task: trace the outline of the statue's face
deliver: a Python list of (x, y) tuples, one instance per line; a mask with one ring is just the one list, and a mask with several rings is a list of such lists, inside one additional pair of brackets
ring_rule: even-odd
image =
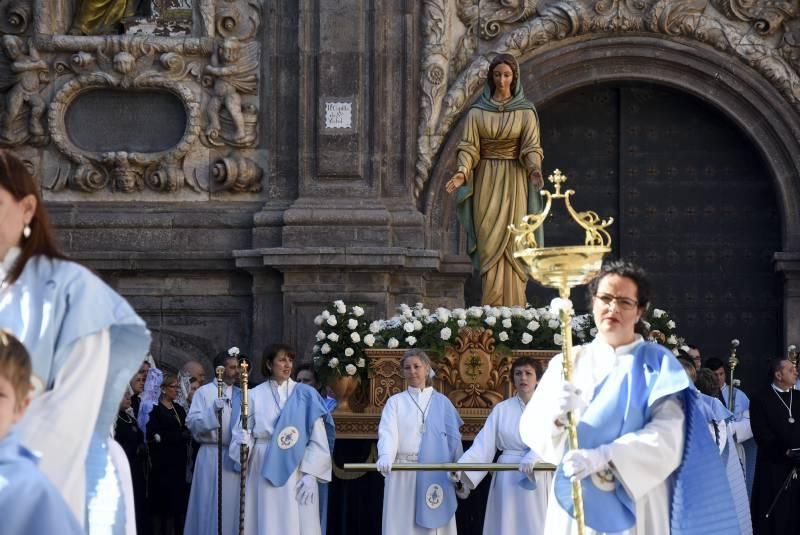
[(239, 60), (239, 47), (234, 45), (230, 43), (224, 43), (220, 48), (220, 57), (224, 63), (233, 63)]
[(508, 65), (504, 63), (500, 63), (493, 68), (492, 75), (496, 92), (499, 91), (505, 93), (511, 93), (514, 77), (513, 69)]
[(10, 59), (15, 60), (19, 57), (21, 52), (20, 47), (16, 39), (4, 39), (3, 44), (7, 55)]

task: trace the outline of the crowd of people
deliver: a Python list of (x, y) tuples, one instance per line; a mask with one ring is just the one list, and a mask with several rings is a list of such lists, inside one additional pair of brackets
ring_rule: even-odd
[[(295, 365), (295, 350), (285, 345), (270, 346), (256, 363), (232, 348), (214, 357), (215, 377), (208, 381), (202, 362), (188, 362), (177, 373), (159, 368), (147, 354), (151, 335), (129, 304), (87, 269), (67, 259), (57, 247), (34, 178), (19, 160), (0, 150), (0, 506), (5, 534), (217, 534), (220, 510), (223, 533), (315, 535), (325, 533), (327, 484), (331, 479), (335, 432), (331, 414), (337, 402), (322, 392), (313, 367)], [(598, 335), (571, 355), (572, 380), (563, 380), (565, 359), (557, 354), (542, 373), (533, 359), (517, 358), (510, 370), (515, 396), (496, 405), (469, 449), (463, 451), (460, 415), (449, 399), (433, 388), (434, 366), (424, 350), (407, 350), (400, 363), (408, 388), (386, 400), (379, 426), (376, 469), (384, 476), (383, 534), (455, 534), (458, 500), (467, 497), (487, 474), (469, 469), (446, 472), (401, 470), (407, 463), (512, 463), (519, 470), (492, 474), (483, 533), (576, 534), (578, 516), (583, 516), (588, 533), (787, 535), (798, 532), (793, 520), (800, 505), (800, 409), (793, 399), (798, 383), (796, 364), (782, 357), (770, 362), (768, 381), (751, 398), (727, 380), (726, 362), (716, 357), (703, 360), (697, 347), (688, 347), (676, 358), (667, 348), (644, 340), (640, 330), (651, 292), (645, 272), (627, 262), (608, 262), (588, 287)], [(238, 383), (244, 363), (256, 365), (267, 380), (249, 390), (249, 400)], [(572, 499), (576, 486), (583, 492), (582, 512)], [(539, 461), (558, 466), (554, 473), (537, 470)], [(568, 447), (573, 430), (579, 447)]]

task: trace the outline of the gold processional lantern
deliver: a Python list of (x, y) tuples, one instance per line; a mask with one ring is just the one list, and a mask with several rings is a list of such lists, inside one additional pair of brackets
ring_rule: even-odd
[[(562, 300), (568, 300), (573, 287), (588, 283), (600, 270), (604, 255), (611, 251), (611, 237), (605, 229), (613, 223), (613, 217), (603, 220), (593, 211), (575, 212), (569, 199), (575, 192), (570, 189), (562, 193), (561, 189), (567, 178), (557, 169), (547, 178), (555, 186), (555, 194), (543, 188), (540, 193), (547, 200), (542, 213), (525, 215), (518, 228), (510, 224), (509, 229), (515, 237), (514, 246), (514, 257), (522, 260), (529, 277), (544, 286), (557, 289)], [(585, 230), (584, 245), (548, 247), (539, 246), (534, 233), (542, 225), (550, 212), (553, 199), (562, 199), (570, 216)], [(569, 382), (572, 378), (572, 333), (570, 327), (573, 313), (572, 306), (559, 306), (559, 312), (562, 328), (563, 378)], [(582, 494), (579, 481), (572, 481), (572, 496), (579, 535), (585, 534)], [(575, 413), (568, 413), (567, 431), (570, 449), (578, 449)]]

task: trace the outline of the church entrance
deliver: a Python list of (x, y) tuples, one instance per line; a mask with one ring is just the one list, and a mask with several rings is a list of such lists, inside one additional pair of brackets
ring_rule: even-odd
[[(577, 189), (576, 209), (592, 209), (602, 217), (614, 216), (615, 222), (611, 228), (614, 255), (634, 261), (646, 268), (654, 281), (652, 304), (669, 311), (687, 342), (700, 346), (704, 358), (716, 356), (727, 360), (730, 339), (741, 339), (741, 376), (744, 389), (751, 392), (762, 384), (766, 361), (784, 351), (781, 344), (783, 287), (781, 277), (773, 271), (772, 255), (781, 249), (781, 224), (773, 181), (767, 164), (743, 131), (721, 112), (696, 97), (661, 86), (637, 83), (585, 87), (562, 95), (539, 106), (543, 140), (545, 177), (557, 167), (569, 178), (568, 184)], [(546, 225), (548, 246), (583, 239), (574, 224), (565, 227), (557, 217)], [(531, 302), (549, 302), (552, 293), (530, 284), (528, 290)], [(577, 310), (587, 310), (583, 290), (574, 296)], [(526, 88), (536, 83), (526, 79)]]

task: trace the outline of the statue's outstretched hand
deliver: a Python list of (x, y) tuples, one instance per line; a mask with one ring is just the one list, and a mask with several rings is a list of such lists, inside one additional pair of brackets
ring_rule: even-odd
[(530, 171), (529, 175), (529, 179), (532, 185), (537, 192), (542, 189), (544, 185), (544, 181), (542, 172), (540, 168), (535, 168)]
[(457, 172), (448, 181), (445, 186), (447, 193), (451, 194), (456, 191), (459, 187), (463, 186), (466, 181), (465, 173)]

